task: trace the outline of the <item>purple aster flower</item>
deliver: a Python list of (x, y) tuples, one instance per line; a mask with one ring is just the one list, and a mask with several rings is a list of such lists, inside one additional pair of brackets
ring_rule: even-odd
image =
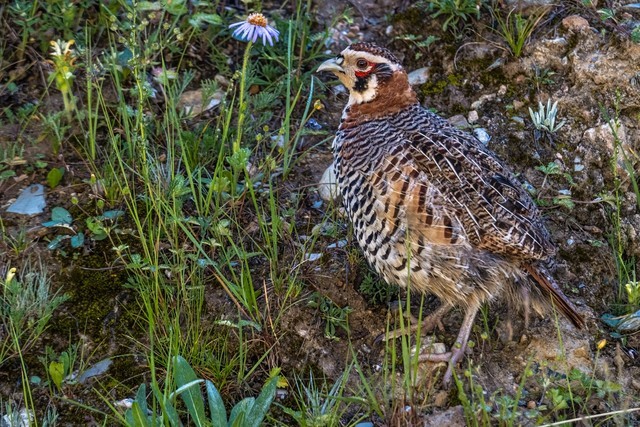
[(245, 41), (250, 41), (254, 44), (261, 36), (263, 45), (270, 44), (268, 45), (273, 46), (274, 38), (277, 43), (279, 35), (279, 31), (269, 25), (266, 17), (260, 13), (253, 13), (248, 16), (246, 20), (241, 22), (235, 23), (230, 25), (229, 28), (235, 28), (233, 36)]

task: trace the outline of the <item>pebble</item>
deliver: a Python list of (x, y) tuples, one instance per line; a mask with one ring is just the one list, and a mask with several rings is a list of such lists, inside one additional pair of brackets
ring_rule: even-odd
[(429, 79), (430, 72), (430, 68), (424, 67), (415, 70), (409, 73), (408, 76), (409, 84), (413, 86), (422, 84), (426, 83)]
[(450, 117), (447, 119), (450, 124), (455, 127), (462, 129), (466, 129), (470, 127), (470, 125), (465, 116), (461, 114), (457, 115), (455, 115)]
[(475, 128), (473, 132), (476, 137), (479, 141), (485, 145), (489, 144), (488, 143), (491, 139), (491, 137), (487, 131), (483, 128)]
[(513, 116), (512, 115), (511, 120), (521, 126), (525, 126), (525, 122), (523, 118), (519, 116)]
[(468, 119), (468, 122), (472, 124), (478, 121), (479, 120), (479, 116), (477, 111), (476, 110), (472, 110), (470, 111), (469, 111), (467, 119)]
[(321, 198), (326, 202), (330, 202), (334, 200), (339, 196), (339, 192), (337, 186), (333, 162), (325, 171), (322, 176), (318, 185), (318, 192)]
[(496, 94), (486, 94), (479, 97), (478, 100), (474, 101), (471, 105), (471, 109), (476, 110), (478, 110), (485, 102), (494, 100), (496, 98)]
[(584, 18), (580, 16), (576, 15), (572, 15), (567, 17), (562, 20), (562, 24), (563, 28), (570, 32), (579, 32), (589, 28), (589, 22)]

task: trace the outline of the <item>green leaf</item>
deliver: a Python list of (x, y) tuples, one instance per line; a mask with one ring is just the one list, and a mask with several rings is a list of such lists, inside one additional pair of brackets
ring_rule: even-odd
[(59, 235), (50, 241), (50, 242), (47, 246), (48, 251), (49, 250), (53, 250), (57, 249), (60, 245), (62, 241), (70, 238), (70, 236), (66, 235)]
[(51, 169), (47, 175), (47, 182), (50, 188), (54, 188), (59, 184), (61, 180), (64, 175), (65, 169), (63, 167)]
[(72, 223), (73, 219), (70, 213), (65, 209), (61, 207), (53, 207), (51, 215), (51, 221), (44, 223), (43, 226), (48, 227), (65, 224), (65, 225), (69, 225)]
[(136, 4), (136, 10), (139, 11), (161, 11), (162, 9), (162, 5), (158, 2), (141, 1)]
[(163, 0), (161, 3), (166, 11), (170, 14), (175, 15), (182, 15), (188, 12), (188, 9), (186, 4), (186, 0)]
[(0, 181), (8, 179), (15, 176), (16, 175), (15, 171), (11, 170), (5, 170), (1, 172), (0, 173)]
[(204, 23), (215, 25), (222, 25), (223, 23), (222, 19), (219, 15), (215, 14), (196, 13), (189, 19), (189, 23), (192, 27), (196, 27), (196, 28), (200, 27)]
[(248, 414), (250, 413), (256, 399), (252, 397), (249, 397), (242, 400), (235, 405), (231, 411), (228, 424), (231, 427), (238, 427), (242, 426), (244, 427), (245, 423), (244, 422)]
[(59, 390), (61, 389), (62, 383), (64, 376), (64, 363), (57, 361), (52, 361), (49, 366), (49, 374), (53, 382)]
[(180, 418), (176, 410), (167, 397), (162, 394), (157, 386), (152, 386), (153, 393), (156, 399), (160, 405), (165, 418), (167, 419), (172, 427), (181, 427), (182, 425)]
[(84, 233), (80, 232), (79, 233), (72, 237), (71, 240), (71, 244), (72, 248), (76, 249), (82, 247), (84, 243)]
[(215, 386), (212, 382), (207, 380), (205, 383), (207, 392), (208, 404), (210, 412), (210, 418), (214, 425), (220, 425), (227, 426), (227, 418), (225, 406), (219, 393)]
[(248, 415), (244, 424), (251, 427), (260, 427), (260, 426), (270, 407), (275, 396), (279, 376), (276, 376), (268, 380), (268, 381), (264, 386), (260, 394), (254, 403)]
[(132, 420), (132, 425), (136, 427), (150, 427), (151, 423), (147, 416), (146, 409), (145, 411), (137, 400), (133, 402), (131, 410)]
[(124, 215), (124, 211), (120, 210), (110, 210), (105, 212), (100, 216), (97, 218), (103, 220), (105, 219), (112, 220), (113, 220)]
[(199, 381), (195, 373), (186, 360), (181, 356), (177, 356), (173, 358), (173, 365), (175, 374), (176, 384), (180, 390), (184, 385), (189, 385), (183, 390), (179, 391), (180, 396), (184, 402), (193, 421), (196, 426), (207, 426), (204, 407), (204, 399), (202, 394), (198, 385), (201, 380)]
[(148, 408), (146, 398), (146, 386), (143, 382), (139, 388), (136, 394), (136, 397), (135, 402), (139, 404), (140, 409), (145, 416), (146, 419), (146, 415), (148, 412)]

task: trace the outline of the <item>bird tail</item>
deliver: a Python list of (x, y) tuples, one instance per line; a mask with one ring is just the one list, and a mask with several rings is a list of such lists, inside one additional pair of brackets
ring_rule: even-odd
[(543, 267), (528, 264), (523, 267), (535, 280), (539, 286), (540, 290), (550, 299), (553, 306), (559, 309), (576, 327), (581, 329), (585, 327), (585, 322), (582, 316), (577, 311), (573, 304), (564, 294), (557, 283)]

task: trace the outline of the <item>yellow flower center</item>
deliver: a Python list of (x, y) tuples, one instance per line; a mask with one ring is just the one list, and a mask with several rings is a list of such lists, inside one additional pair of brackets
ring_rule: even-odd
[(268, 22), (266, 17), (263, 14), (259, 13), (253, 13), (248, 16), (247, 21), (249, 24), (262, 27), (266, 27)]

